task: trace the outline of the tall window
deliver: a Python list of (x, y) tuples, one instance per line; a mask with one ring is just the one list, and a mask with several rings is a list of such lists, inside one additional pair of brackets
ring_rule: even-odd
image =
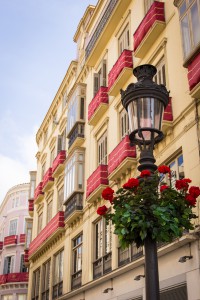
[(49, 203), (47, 205), (47, 225), (52, 218), (52, 215), (53, 201), (49, 201)]
[(26, 221), (26, 248), (28, 249), (31, 242), (32, 236), (32, 223), (33, 225), (32, 221)]
[(58, 191), (58, 196), (57, 200), (58, 198), (57, 209), (58, 211), (62, 211), (63, 209), (64, 195), (64, 186), (62, 186)]
[(184, 55), (184, 59), (191, 55), (200, 44), (200, 1), (198, 0), (183, 0), (185, 1), (180, 1), (179, 10), (180, 22), (182, 37), (183, 51)]
[(50, 166), (52, 166), (54, 160), (56, 155), (55, 147), (51, 150), (50, 159)]
[(144, 6), (145, 14), (146, 14), (155, 0), (144, 0)]
[(68, 103), (68, 107), (67, 124), (67, 131), (66, 133), (68, 137), (71, 132), (71, 131), (74, 127), (76, 123), (80, 122), (80, 123), (85, 121), (85, 113), (84, 109), (85, 101), (85, 88), (79, 86), (74, 93), (70, 99)]
[(33, 199), (34, 197), (34, 193), (36, 185), (36, 172), (30, 172), (30, 180), (29, 195), (29, 199)]
[(130, 46), (130, 33), (129, 24), (128, 24), (120, 36), (118, 42), (119, 52), (119, 56), (123, 51), (123, 50), (127, 49), (128, 50)]
[(14, 272), (14, 266), (15, 256), (8, 256), (4, 258), (4, 265), (3, 274), (15, 273)]
[(73, 192), (76, 192), (83, 191), (84, 175), (84, 153), (80, 151), (76, 150), (73, 154), (68, 160), (66, 164), (65, 171), (65, 175), (64, 194), (64, 199), (65, 201), (71, 196)]
[(42, 164), (41, 175), (41, 180), (42, 180), (46, 171), (46, 162)]
[(82, 268), (82, 234), (81, 234), (73, 240), (73, 266), (72, 283), (72, 289), (75, 288), (76, 288), (81, 286)]
[(24, 263), (24, 254), (21, 255), (20, 268), (20, 273), (27, 272), (27, 268)]
[(38, 216), (38, 234), (41, 232), (42, 228), (43, 217), (43, 213), (40, 213)]
[(57, 145), (57, 156), (61, 150), (65, 150), (66, 144), (66, 130), (64, 130), (62, 134), (58, 136)]
[(18, 221), (16, 218), (15, 220), (11, 220), (10, 222), (9, 231), (9, 236), (14, 235), (18, 234), (17, 233), (17, 225)]
[(101, 66), (98, 72), (96, 73), (94, 73), (94, 96), (95, 96), (101, 86), (107, 86), (107, 65), (106, 60), (103, 60), (101, 64)]
[(129, 127), (128, 114), (126, 110), (124, 108), (120, 113), (119, 118), (120, 116), (120, 139), (122, 140), (125, 136), (129, 134)]
[(98, 152), (98, 165), (102, 164), (107, 165), (107, 132), (105, 132), (97, 142)]
[(49, 298), (50, 279), (50, 265), (51, 261), (50, 260), (48, 261), (44, 264), (43, 263), (42, 274), (42, 300), (48, 300)]
[(62, 295), (63, 285), (63, 257), (64, 251), (62, 250), (55, 256), (54, 261), (54, 272), (53, 289), (53, 299), (55, 299), (60, 296)]
[(38, 269), (37, 270), (33, 272), (32, 290), (32, 300), (38, 300), (39, 298), (40, 282), (40, 268)]
[(108, 272), (111, 271), (111, 261), (112, 255), (111, 257), (112, 245), (112, 237), (111, 222), (107, 223), (106, 223), (105, 219), (100, 219), (95, 225), (95, 260), (93, 264), (93, 274), (94, 278), (95, 278), (99, 277)]
[(165, 62), (164, 58), (162, 58), (156, 66), (157, 70), (157, 72), (155, 76), (154, 77), (154, 81), (158, 84), (164, 84), (166, 87), (166, 77)]

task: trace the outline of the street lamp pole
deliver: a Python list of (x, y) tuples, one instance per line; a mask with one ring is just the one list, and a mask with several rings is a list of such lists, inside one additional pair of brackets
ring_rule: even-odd
[[(153, 81), (153, 77), (157, 72), (156, 68), (151, 65), (147, 64), (136, 67), (133, 72), (138, 81), (129, 85), (125, 91), (121, 90), (122, 104), (128, 112), (130, 129), (131, 132), (129, 136), (131, 145), (137, 145), (140, 150), (140, 157), (138, 171), (149, 170), (152, 177), (157, 168), (156, 163), (153, 153), (154, 145), (162, 140), (164, 136), (161, 130), (162, 124), (162, 119), (164, 110), (169, 102), (169, 93), (164, 85), (159, 85)], [(159, 279), (158, 270), (157, 247), (157, 243), (155, 239), (153, 239), (150, 233), (145, 239), (144, 243), (145, 251), (145, 278), (146, 300), (159, 300)], [(151, 199), (148, 199), (147, 205), (151, 205)], [(144, 179), (140, 178), (138, 179), (141, 181)]]

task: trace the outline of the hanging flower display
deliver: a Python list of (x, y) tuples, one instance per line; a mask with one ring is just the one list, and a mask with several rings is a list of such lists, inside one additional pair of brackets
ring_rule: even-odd
[[(97, 214), (104, 216), (107, 220), (111, 220), (115, 228), (114, 233), (118, 235), (119, 240), (121, 247), (126, 247), (134, 242), (136, 243), (137, 247), (144, 245), (144, 241), (147, 236), (151, 236), (152, 239), (158, 242), (169, 242), (176, 238), (181, 237), (184, 230), (190, 230), (195, 228), (190, 219), (197, 218), (192, 208), (195, 207), (198, 195), (200, 197), (200, 191), (199, 187), (193, 186), (189, 187), (191, 180), (187, 178), (179, 180), (176, 180), (175, 187), (172, 186), (170, 172), (170, 168), (167, 166), (160, 166), (158, 169), (159, 174), (153, 174), (148, 170), (143, 170), (138, 178), (131, 178), (123, 186), (115, 192), (108, 186), (102, 193), (102, 197), (110, 202), (114, 209), (114, 212), (110, 212), (105, 204), (97, 209)], [(160, 178), (159, 173), (164, 174), (169, 174), (169, 185), (163, 182), (159, 185)]]

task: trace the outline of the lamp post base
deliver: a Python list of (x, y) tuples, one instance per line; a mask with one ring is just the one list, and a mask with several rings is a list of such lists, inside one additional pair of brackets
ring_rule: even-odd
[(146, 296), (146, 300), (160, 300), (159, 289), (159, 282), (158, 267), (157, 248), (157, 244), (155, 240), (153, 240), (149, 237), (148, 236), (145, 240), (144, 244), (145, 250), (145, 284)]

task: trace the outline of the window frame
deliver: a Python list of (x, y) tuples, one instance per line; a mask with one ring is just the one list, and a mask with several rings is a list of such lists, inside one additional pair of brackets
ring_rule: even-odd
[[(197, 31), (198, 27), (198, 26), (194, 26), (194, 28), (193, 27), (192, 21), (194, 18), (193, 19), (191, 13), (191, 9), (196, 3), (197, 7), (197, 11), (199, 12), (199, 20), (198, 18), (199, 27), (200, 28), (200, 4), (198, 0), (181, 0), (178, 2), (179, 20), (181, 33), (182, 47), (184, 63), (185, 68), (191, 60), (193, 58), (200, 48), (200, 37), (196, 45), (194, 42), (194, 35), (193, 33), (195, 28)], [(183, 27), (182, 22), (187, 16), (187, 34), (189, 34), (188, 39), (189, 37), (189, 41), (187, 41), (187, 45), (186, 45), (185, 39), (187, 35), (183, 32)], [(182, 8), (184, 3), (185, 3), (185, 7), (184, 12), (181, 12), (181, 8)], [(200, 35), (200, 29), (199, 30), (199, 37)], [(188, 50), (185, 49), (189, 46)]]
[[(16, 235), (17, 235), (18, 229), (18, 218), (17, 218), (10, 220), (9, 225), (9, 236)], [(11, 222), (15, 222), (14, 221), (16, 222), (15, 231), (13, 231), (13, 228), (11, 232)]]
[(120, 134), (120, 142), (125, 136), (129, 135), (130, 130), (129, 126), (129, 122), (128, 113), (124, 107), (119, 113), (119, 118)]
[(31, 300), (37, 300), (39, 299), (40, 291), (41, 284), (40, 281), (41, 283), (41, 278), (40, 274), (41, 272), (40, 267), (38, 268), (34, 271), (33, 272), (32, 286), (31, 293)]
[(125, 25), (123, 30), (119, 36), (118, 41), (118, 58), (121, 55), (124, 50), (130, 50), (130, 22), (126, 22), (128, 23)]
[[(59, 250), (54, 256), (53, 262), (53, 266), (54, 272), (53, 271), (54, 276), (53, 281), (55, 283), (52, 287), (52, 299), (56, 299), (63, 294), (63, 271), (64, 253), (64, 249)], [(58, 256), (58, 271), (57, 269), (58, 277), (59, 277), (57, 281), (56, 276), (56, 259)], [(60, 290), (61, 288), (62, 292), (60, 294)], [(62, 270), (60, 274), (61, 267), (62, 269)], [(60, 275), (61, 273), (61, 278), (60, 279)]]
[[(83, 233), (81, 233), (75, 237), (72, 241), (72, 268), (71, 283), (72, 289), (74, 289), (80, 287), (82, 283), (82, 268), (83, 250)], [(77, 261), (80, 259), (80, 263), (80, 267), (78, 266), (79, 262)], [(80, 251), (80, 258), (79, 257), (79, 249)]]
[(98, 166), (101, 165), (107, 165), (108, 163), (108, 138), (107, 129), (99, 138), (97, 141), (97, 158)]
[(101, 86), (102, 87), (106, 87), (107, 85), (107, 78), (108, 74), (107, 69), (107, 60), (105, 57), (101, 62), (97, 72), (92, 76), (94, 76), (93, 81), (93, 96), (95, 97)]
[(47, 260), (42, 266), (42, 278), (41, 289), (41, 293), (42, 299), (49, 299), (50, 289), (50, 283), (51, 267), (51, 259)]

